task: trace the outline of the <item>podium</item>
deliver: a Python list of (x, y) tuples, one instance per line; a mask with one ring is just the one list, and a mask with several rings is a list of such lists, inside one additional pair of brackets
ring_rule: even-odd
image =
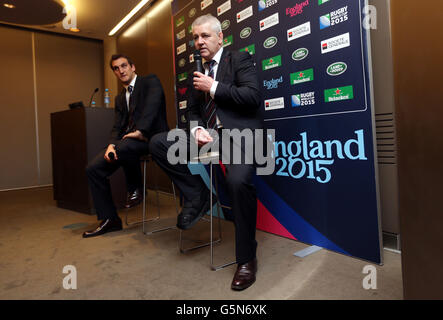
[[(110, 135), (114, 121), (114, 109), (97, 107), (93, 108), (87, 107), (52, 113), (51, 114), (52, 167), (53, 171), (53, 184), (54, 198), (58, 207), (89, 214), (96, 214), (90, 193), (85, 170), (89, 161), (93, 159), (98, 153), (108, 146)], [(120, 209), (124, 207), (126, 192), (126, 184), (123, 169), (119, 168), (110, 178), (111, 187), (114, 201), (117, 208)]]

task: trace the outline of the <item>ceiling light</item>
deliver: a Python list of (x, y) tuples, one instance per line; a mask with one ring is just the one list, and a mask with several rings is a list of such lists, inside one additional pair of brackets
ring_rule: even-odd
[(149, 2), (152, 0), (142, 0), (128, 15), (124, 18), (110, 31), (109, 36), (112, 36), (118, 32), (134, 15), (144, 6)]
[(15, 5), (7, 3), (4, 3), (3, 6), (9, 9), (14, 9), (15, 7)]
[(69, 30), (72, 32), (77, 32), (75, 33), (80, 32), (80, 29), (76, 28), (75, 28), (70, 28)]

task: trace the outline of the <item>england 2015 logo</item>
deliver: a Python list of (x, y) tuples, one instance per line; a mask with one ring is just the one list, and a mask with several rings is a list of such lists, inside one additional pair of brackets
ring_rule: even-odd
[(276, 79), (272, 78), (271, 80), (265, 80), (263, 81), (263, 85), (267, 90), (276, 89), (278, 88), (279, 83), (282, 83), (283, 81), (283, 76), (280, 76), (280, 77)]

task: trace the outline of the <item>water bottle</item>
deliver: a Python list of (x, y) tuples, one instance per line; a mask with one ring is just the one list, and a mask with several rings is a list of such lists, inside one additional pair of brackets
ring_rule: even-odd
[(106, 88), (105, 90), (104, 97), (104, 106), (107, 108), (111, 107), (110, 106), (110, 94), (109, 89)]
[(96, 102), (94, 101), (92, 101), (91, 106), (91, 107), (95, 108), (93, 107), (96, 107)]

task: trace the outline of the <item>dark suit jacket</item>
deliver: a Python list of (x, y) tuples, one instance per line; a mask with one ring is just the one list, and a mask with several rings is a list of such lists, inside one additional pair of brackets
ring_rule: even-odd
[[(247, 128), (254, 129), (263, 128), (263, 119), (261, 111), (261, 99), (256, 68), (250, 54), (246, 52), (231, 52), (224, 49), (221, 57), (216, 76), (216, 80), (219, 81), (214, 97), (217, 109), (217, 114), (224, 128), (229, 129), (243, 129)], [(205, 96), (201, 91), (193, 89), (191, 84), (191, 94), (190, 96), (188, 116), (189, 121), (198, 121), (200, 126), (206, 127), (206, 120), (202, 117), (205, 104)]]
[[(135, 130), (140, 130), (145, 137), (149, 139), (155, 134), (169, 130), (167, 124), (166, 115), (165, 98), (162, 86), (157, 76), (153, 74), (145, 76), (137, 76), (136, 81), (132, 95), (134, 110), (133, 114), (135, 125)], [(110, 143), (115, 143), (125, 135), (129, 122), (129, 113), (126, 100), (126, 91), (124, 88), (121, 93), (115, 98), (115, 120), (111, 135)]]

